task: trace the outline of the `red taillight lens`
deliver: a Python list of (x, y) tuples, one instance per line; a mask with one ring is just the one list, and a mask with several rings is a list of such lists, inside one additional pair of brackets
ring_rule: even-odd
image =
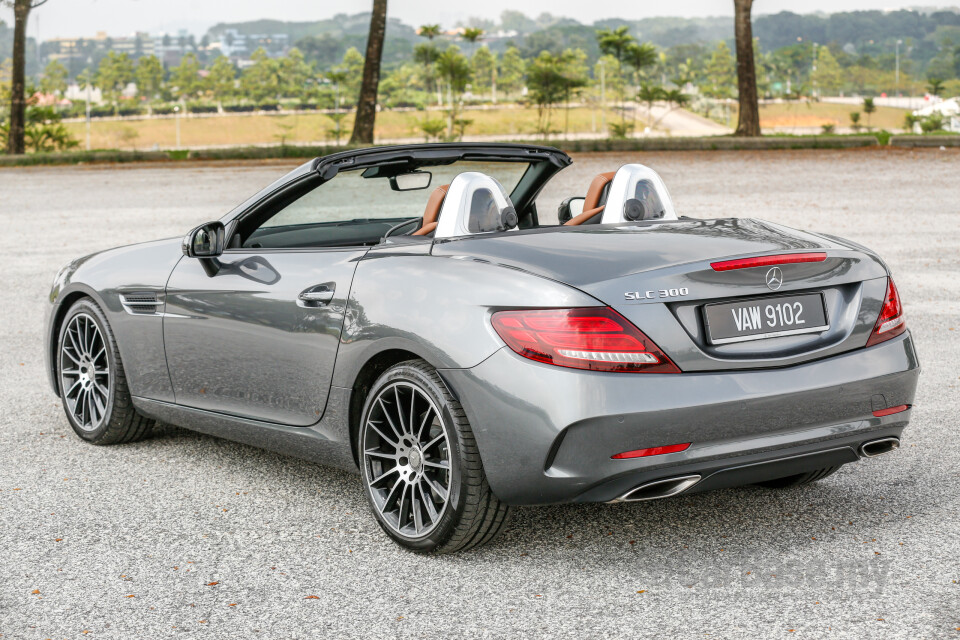
[(870, 337), (867, 342), (867, 347), (883, 342), (903, 333), (906, 329), (905, 320), (898, 291), (892, 279), (888, 277), (885, 299), (877, 321)]
[(644, 334), (616, 311), (606, 306), (588, 308), (521, 310), (500, 311), (493, 314), (492, 325), (498, 334), (510, 348), (520, 355), (535, 361), (571, 368), (618, 372), (680, 373), (679, 368)]
[(816, 262), (823, 262), (826, 258), (826, 253), (822, 252), (816, 252), (812, 253), (804, 253), (784, 254), (743, 258), (711, 263), (711, 267), (716, 271), (726, 271), (746, 268), (770, 266), (785, 264)]

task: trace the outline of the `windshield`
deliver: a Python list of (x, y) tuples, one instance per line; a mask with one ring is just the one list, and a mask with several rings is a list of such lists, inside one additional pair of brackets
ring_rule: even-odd
[(446, 165), (423, 167), (420, 171), (430, 172), (432, 176), (429, 186), (424, 189), (396, 191), (391, 188), (391, 181), (385, 177), (364, 177), (362, 170), (342, 171), (331, 180), (306, 193), (276, 213), (261, 225), (261, 229), (310, 224), (339, 223), (354, 221), (381, 220), (400, 220), (422, 216), (430, 195), (437, 187), (449, 184), (458, 174), (466, 172), (481, 172), (498, 180), (511, 193), (529, 166), (527, 162), (496, 162), (464, 161)]

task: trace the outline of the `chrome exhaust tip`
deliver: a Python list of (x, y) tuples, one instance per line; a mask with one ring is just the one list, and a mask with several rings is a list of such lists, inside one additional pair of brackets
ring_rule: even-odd
[(624, 502), (643, 501), (664, 498), (679, 494), (691, 488), (701, 480), (701, 476), (697, 474), (662, 479), (646, 483), (632, 489), (615, 501)]
[(861, 457), (875, 457), (892, 451), (900, 447), (900, 442), (898, 438), (894, 437), (888, 437), (867, 442), (861, 445), (860, 450)]

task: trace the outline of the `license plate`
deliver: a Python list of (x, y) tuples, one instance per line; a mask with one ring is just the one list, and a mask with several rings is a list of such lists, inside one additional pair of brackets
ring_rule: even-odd
[(704, 310), (708, 339), (711, 344), (716, 345), (781, 336), (825, 331), (829, 328), (822, 293), (780, 296), (705, 305)]

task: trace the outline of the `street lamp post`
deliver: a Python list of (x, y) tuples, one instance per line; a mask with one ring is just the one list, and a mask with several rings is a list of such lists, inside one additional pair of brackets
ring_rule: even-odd
[(179, 105), (174, 106), (175, 121), (176, 135), (176, 149), (180, 150), (181, 144), (180, 117), (180, 109)]
[(605, 132), (606, 128), (605, 107), (606, 103), (605, 96), (605, 66), (603, 58), (599, 60), (600, 67), (601, 93), (601, 130)]

